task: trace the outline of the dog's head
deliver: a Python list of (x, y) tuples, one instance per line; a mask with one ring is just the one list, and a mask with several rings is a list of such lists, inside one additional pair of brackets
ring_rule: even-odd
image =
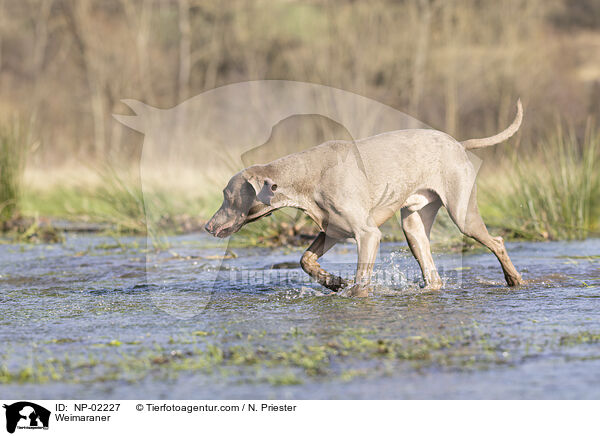
[(224, 200), (220, 208), (206, 224), (205, 229), (214, 236), (224, 238), (238, 231), (246, 224), (269, 214), (280, 207), (275, 197), (278, 186), (273, 180), (265, 175), (264, 166), (254, 166), (240, 172), (232, 177), (223, 191)]

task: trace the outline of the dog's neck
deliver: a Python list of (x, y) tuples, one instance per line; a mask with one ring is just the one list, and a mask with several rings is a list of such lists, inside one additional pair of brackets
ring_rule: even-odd
[(315, 186), (312, 179), (313, 175), (306, 171), (298, 170), (304, 167), (294, 162), (294, 155), (291, 155), (275, 161), (263, 167), (264, 174), (276, 182), (285, 194), (286, 199), (277, 203), (277, 208), (292, 207), (303, 211), (321, 228), (324, 218), (320, 209), (317, 205), (314, 198), (315, 194)]

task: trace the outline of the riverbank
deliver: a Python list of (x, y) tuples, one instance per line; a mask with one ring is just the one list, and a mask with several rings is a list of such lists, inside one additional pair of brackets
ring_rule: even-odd
[[(4, 146), (0, 149), (0, 169), (9, 169), (1, 179), (0, 202), (3, 206), (0, 217), (0, 230), (14, 239), (26, 242), (50, 242), (52, 237), (39, 237), (39, 232), (99, 231), (119, 235), (150, 233), (152, 237), (201, 232), (206, 221), (219, 207), (222, 200), (221, 190), (236, 168), (216, 168), (210, 174), (200, 173), (193, 168), (177, 168), (159, 179), (146, 178), (142, 183), (139, 167), (118, 168), (109, 164), (84, 166), (74, 164), (48, 170), (25, 165), (27, 153), (21, 153), (16, 163), (13, 155), (22, 140), (17, 128), (0, 138)], [(514, 141), (502, 145), (503, 150), (489, 150), (481, 155), (483, 164), (478, 175), (478, 202), (481, 215), (492, 233), (501, 235), (508, 240), (525, 240), (530, 241), (583, 239), (600, 233), (600, 131), (590, 126), (584, 134), (577, 136), (571, 131), (557, 130), (546, 138), (526, 146)], [(246, 226), (239, 235), (250, 244), (279, 245), (302, 245), (317, 233), (316, 226), (296, 210), (284, 210)], [(456, 240), (459, 235), (443, 210), (434, 227), (434, 239)], [(398, 220), (393, 218), (384, 227), (384, 239), (391, 241), (404, 240)]]

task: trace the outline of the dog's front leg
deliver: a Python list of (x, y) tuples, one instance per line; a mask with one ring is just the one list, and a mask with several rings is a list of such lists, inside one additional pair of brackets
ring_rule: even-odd
[(325, 232), (321, 232), (305, 252), (301, 259), (301, 265), (302, 269), (320, 284), (336, 292), (350, 284), (347, 280), (345, 280), (338, 276), (332, 275), (321, 267), (317, 260), (334, 245), (339, 241), (339, 239), (328, 237)]
[(342, 291), (340, 295), (352, 297), (368, 297), (370, 280), (376, 258), (381, 236), (381, 233), (377, 227), (369, 227), (360, 231), (356, 236), (358, 254), (357, 271), (354, 285)]

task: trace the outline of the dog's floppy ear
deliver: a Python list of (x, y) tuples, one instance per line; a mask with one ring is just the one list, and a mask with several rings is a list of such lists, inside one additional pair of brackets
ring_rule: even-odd
[(277, 185), (269, 178), (260, 179), (256, 178), (250, 178), (248, 181), (253, 187), (256, 192), (257, 199), (261, 202), (267, 205), (271, 205), (271, 201), (274, 195), (274, 193), (277, 189)]

